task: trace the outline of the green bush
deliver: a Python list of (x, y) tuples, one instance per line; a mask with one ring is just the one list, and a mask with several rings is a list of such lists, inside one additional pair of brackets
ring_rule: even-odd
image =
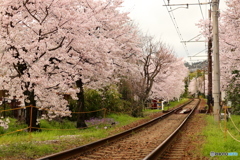
[[(100, 109), (103, 109), (104, 108), (103, 101), (103, 97), (99, 91), (91, 89), (87, 89), (85, 92), (84, 97), (85, 95), (85, 107), (86, 111), (96, 111)], [(87, 113), (86, 116), (87, 119), (94, 117), (99, 117), (97, 118), (103, 117), (103, 111), (99, 112), (97, 112)]]
[(230, 83), (227, 88), (227, 99), (232, 102), (232, 106), (231, 109), (232, 113), (239, 115), (240, 115), (240, 87), (239, 80), (240, 76), (240, 72), (239, 70), (236, 70), (232, 71), (232, 73), (233, 76)]
[(8, 125), (8, 129), (4, 129), (3, 127), (0, 127), (0, 134), (4, 134), (12, 132), (15, 132), (16, 130), (16, 134), (23, 134), (27, 133), (23, 130), (21, 129), (27, 128), (27, 125), (23, 122), (16, 120), (18, 119), (10, 118), (8, 116), (8, 118), (10, 122)]
[(70, 121), (66, 119), (62, 119), (61, 121), (54, 120), (50, 121), (46, 120), (40, 120), (40, 124), (41, 128), (52, 129), (74, 129), (75, 127), (75, 123)]

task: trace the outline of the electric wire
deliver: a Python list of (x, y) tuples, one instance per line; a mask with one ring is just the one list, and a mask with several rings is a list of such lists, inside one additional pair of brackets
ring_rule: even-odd
[(201, 51), (197, 53), (192, 56), (188, 56), (190, 57), (194, 57), (201, 53), (206, 51), (208, 49), (206, 48)]
[(201, 5), (200, 4), (200, 0), (198, 0), (201, 13), (201, 14), (204, 21), (204, 17)]
[[(171, 12), (168, 8), (166, 3), (165, 0), (163, 0), (167, 10), (171, 19), (171, 20), (173, 23), (179, 37), (182, 42), (183, 40), (183, 39), (182, 35), (178, 26), (174, 15), (173, 12)], [(182, 43), (183, 46), (187, 55), (189, 55), (188, 49), (187, 48), (186, 43)]]
[(194, 37), (187, 41), (188, 42), (190, 42), (194, 39), (201, 36), (201, 34), (198, 34), (198, 35)]

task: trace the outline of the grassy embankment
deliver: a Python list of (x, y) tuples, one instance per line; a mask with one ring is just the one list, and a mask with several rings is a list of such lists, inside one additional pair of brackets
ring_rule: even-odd
[[(235, 160), (240, 159), (240, 116), (238, 115), (233, 115), (231, 116), (232, 120), (232, 122), (230, 118), (227, 122), (223, 120), (222, 119), (220, 123), (214, 121), (214, 120), (213, 116), (208, 115), (207, 117), (206, 115), (207, 125), (205, 128), (202, 133), (204, 135), (205, 139), (204, 143), (202, 147), (202, 155), (211, 159), (230, 160)], [(239, 155), (237, 156), (210, 156), (210, 152), (222, 153), (231, 152), (235, 152)], [(237, 139), (234, 139), (228, 134), (230, 133)], [(236, 127), (234, 125), (235, 123)]]
[[(122, 127), (142, 119), (148, 118), (147, 115), (157, 112), (162, 110), (144, 110), (144, 115), (147, 117), (139, 118), (135, 118), (125, 114), (115, 114), (107, 115), (106, 120), (104, 121), (94, 119), (87, 123), (91, 126), (86, 129), (75, 129), (75, 123), (66, 120), (59, 123), (55, 121), (48, 122), (47, 120), (41, 121), (41, 127), (45, 129), (40, 132), (30, 133), (20, 129), (26, 128), (26, 125), (16, 122), (16, 120), (12, 119), (7, 132), (0, 128), (0, 157), (6, 160), (9, 159), (19, 159), (17, 160), (26, 159), (31, 159), (43, 156), (47, 154), (51, 154), (57, 152), (71, 148), (75, 146), (83, 145), (106, 137), (114, 133), (119, 132), (118, 128)], [(183, 99), (179, 102), (170, 102), (170, 105), (165, 107), (165, 109), (171, 108), (187, 101), (187, 99)], [(116, 122), (116, 124), (110, 128), (104, 129), (105, 126), (109, 126), (112, 121)], [(55, 128), (57, 130), (51, 130)], [(5, 134), (10, 133), (12, 134)]]

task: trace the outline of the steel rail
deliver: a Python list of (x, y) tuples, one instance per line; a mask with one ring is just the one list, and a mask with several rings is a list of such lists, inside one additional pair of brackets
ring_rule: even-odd
[(192, 99), (184, 104), (172, 110), (171, 110), (165, 114), (153, 119), (153, 120), (147, 122), (143, 124), (128, 130), (112, 136), (96, 141), (92, 143), (87, 144), (76, 148), (67, 150), (57, 153), (47, 156), (36, 159), (37, 160), (64, 160), (68, 158), (70, 158), (85, 152), (101, 146), (105, 145), (122, 138), (132, 134), (133, 133), (142, 129), (145, 127), (152, 125), (165, 118), (176, 111), (180, 110), (180, 109), (193, 101)]
[(164, 152), (170, 145), (177, 136), (180, 131), (189, 119), (189, 117), (193, 114), (195, 110), (199, 105), (201, 100), (199, 100), (199, 101), (189, 114), (183, 121), (176, 130), (163, 141), (159, 146), (143, 159), (144, 160), (155, 160), (159, 159), (160, 156), (163, 155)]

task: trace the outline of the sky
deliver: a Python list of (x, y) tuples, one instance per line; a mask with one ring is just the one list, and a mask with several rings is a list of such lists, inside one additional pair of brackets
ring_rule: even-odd
[[(129, 16), (139, 27), (141, 31), (145, 34), (155, 37), (156, 40), (162, 41), (171, 46), (174, 50), (177, 56), (183, 58), (187, 61), (191, 62), (202, 61), (207, 59), (207, 43), (203, 42), (196, 42), (196, 39), (194, 38), (200, 34), (200, 29), (196, 25), (200, 19), (208, 19), (209, 16), (208, 11), (210, 8), (210, 4), (204, 4), (210, 1), (208, 0), (169, 0), (169, 4), (172, 6), (165, 6), (168, 5), (168, 0), (124, 0), (123, 6), (125, 12), (130, 12)], [(226, 9), (225, 0), (220, 0), (220, 11)], [(198, 37), (199, 41), (206, 41), (202, 36)], [(205, 3), (202, 5), (197, 5), (200, 3)], [(187, 8), (187, 4), (189, 4)]]

